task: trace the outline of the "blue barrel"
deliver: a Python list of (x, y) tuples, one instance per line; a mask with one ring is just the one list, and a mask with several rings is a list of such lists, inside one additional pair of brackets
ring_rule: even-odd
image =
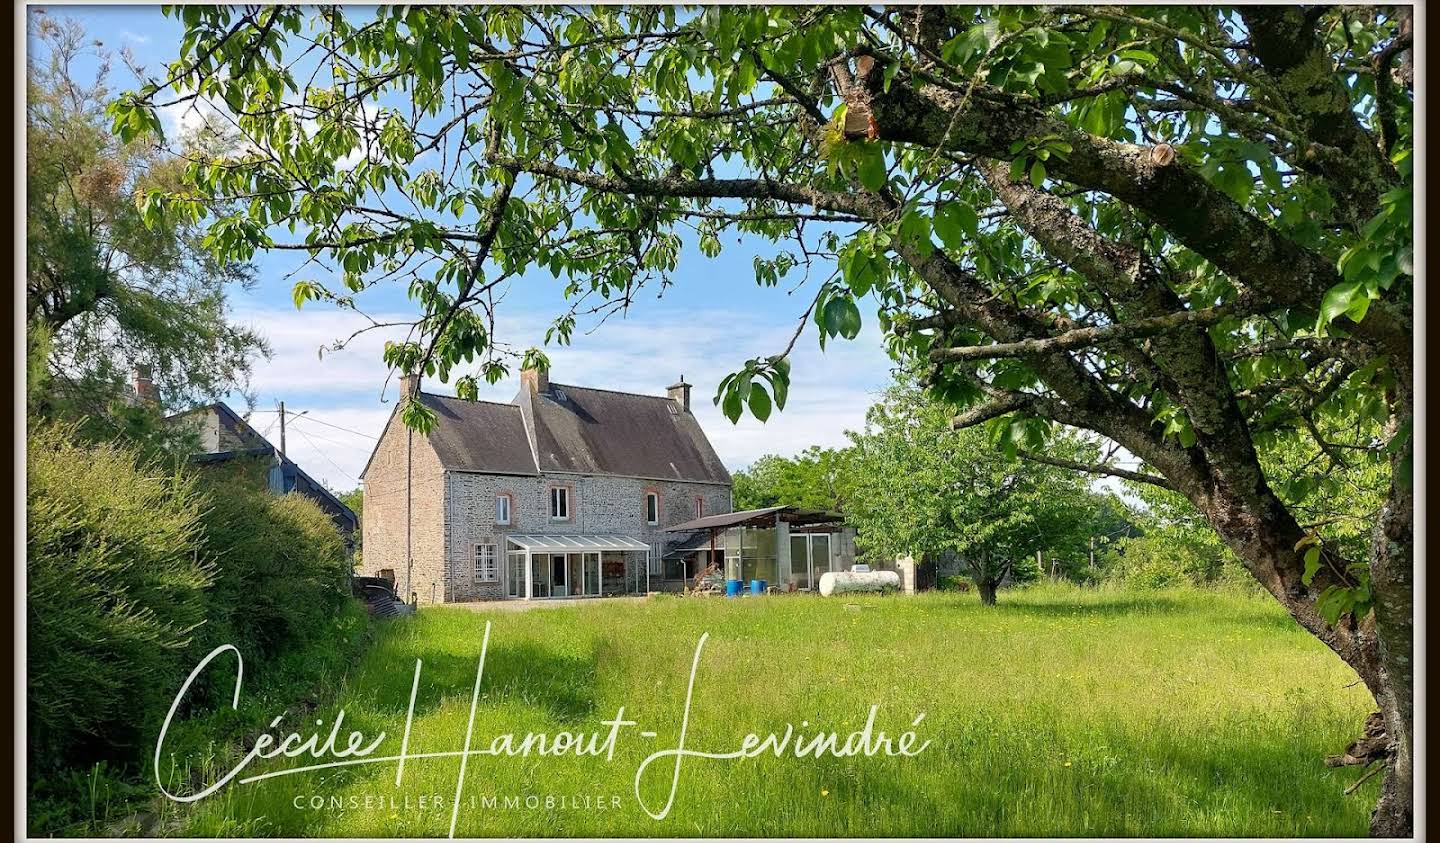
[(761, 595), (765, 594), (766, 590), (767, 581), (760, 579), (753, 579), (750, 583), (750, 590), (752, 595)]
[(726, 581), (726, 597), (737, 597), (741, 595), (742, 591), (742, 581), (738, 579), (731, 579)]

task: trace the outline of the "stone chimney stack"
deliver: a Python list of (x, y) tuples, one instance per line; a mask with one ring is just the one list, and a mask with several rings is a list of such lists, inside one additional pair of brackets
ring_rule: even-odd
[(532, 394), (543, 394), (548, 393), (550, 388), (548, 370), (544, 368), (533, 367), (521, 369), (521, 386)]
[(152, 380), (152, 370), (150, 366), (137, 363), (132, 370), (132, 386), (137, 403), (146, 404), (159, 404), (159, 399), (158, 391)]
[(672, 400), (683, 410), (687, 412), (690, 410), (690, 399), (691, 385), (685, 382), (682, 374), (678, 382), (667, 387), (667, 395)]
[(406, 373), (401, 376), (400, 381), (400, 395), (402, 399), (410, 397), (418, 394), (420, 390), (420, 375), (417, 373)]

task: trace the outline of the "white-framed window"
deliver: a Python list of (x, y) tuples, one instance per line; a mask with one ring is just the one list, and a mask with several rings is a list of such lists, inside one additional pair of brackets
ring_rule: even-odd
[(550, 492), (550, 519), (555, 520), (568, 520), (570, 516), (570, 491), (568, 487), (562, 486), (552, 486)]
[(659, 523), (659, 494), (656, 492), (646, 492), (645, 497), (645, 504), (646, 520), (648, 524), (654, 525)]
[(493, 544), (476, 544), (474, 552), (474, 579), (478, 582), (497, 582), (499, 578), (498, 573), (498, 566), (497, 547)]
[(694, 500), (694, 515), (697, 519), (704, 516), (704, 501), (702, 497), (696, 497)]
[(509, 525), (511, 522), (511, 506), (512, 502), (511, 497), (508, 493), (501, 493), (496, 496), (495, 503), (495, 523), (499, 525)]

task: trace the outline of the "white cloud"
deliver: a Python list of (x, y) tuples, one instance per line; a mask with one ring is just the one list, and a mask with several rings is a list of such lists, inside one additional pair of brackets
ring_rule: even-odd
[[(710, 401), (719, 381), (749, 358), (778, 352), (788, 340), (791, 328), (754, 324), (754, 314), (717, 310), (687, 310), (681, 318), (671, 311), (609, 322), (591, 333), (577, 332), (572, 346), (547, 349), (555, 382), (659, 395), (682, 374), (692, 385), (692, 408), (727, 467), (741, 468), (767, 453), (793, 454), (811, 445), (844, 445), (844, 431), (861, 427), (865, 411), (889, 379), (889, 363), (874, 325), (853, 342), (834, 342), (821, 354), (812, 331), (800, 339), (792, 356), (793, 378), (786, 410), (762, 423), (748, 416), (732, 425)], [(290, 425), (286, 441), (291, 455), (309, 474), (339, 489), (354, 486), (373, 445), (391, 411), (397, 387), (393, 382), (382, 392), (388, 373), (380, 356), (385, 340), (403, 338), (404, 328), (378, 329), (359, 336), (342, 351), (317, 351), (368, 323), (354, 313), (316, 308), (302, 310), (256, 308), (235, 313), (236, 320), (257, 327), (271, 342), (274, 358), (256, 364), (252, 385), (258, 399), (255, 423), (262, 430), (275, 420), (274, 401), (285, 399), (289, 411), (309, 414)], [(541, 342), (549, 318), (516, 312), (503, 317), (497, 329), (501, 340), (520, 348)], [(480, 398), (508, 402), (519, 388), (517, 371), (494, 386), (482, 384)], [(450, 386), (427, 380), (426, 391), (451, 394)], [(378, 322), (405, 321), (410, 314), (379, 314)], [(357, 431), (360, 435), (343, 432), (323, 423)], [(268, 438), (279, 441), (273, 427)]]
[[(385, 327), (367, 331), (348, 341), (343, 350), (332, 350), (331, 346), (372, 323), (356, 313), (320, 306), (311, 306), (302, 311), (289, 308), (236, 310), (232, 320), (258, 331), (271, 345), (273, 356), (270, 361), (257, 361), (252, 382), (253, 389), (261, 395), (286, 392), (304, 395), (327, 404), (338, 396), (357, 398), (363, 395), (378, 405), (387, 372), (381, 357), (385, 341), (405, 339), (405, 327)], [(377, 323), (396, 323), (414, 319), (413, 314), (382, 313), (372, 315)]]
[(206, 97), (197, 97), (190, 100), (161, 107), (156, 110), (167, 139), (181, 139), (207, 128), (222, 131), (231, 126), (231, 121), (222, 105)]

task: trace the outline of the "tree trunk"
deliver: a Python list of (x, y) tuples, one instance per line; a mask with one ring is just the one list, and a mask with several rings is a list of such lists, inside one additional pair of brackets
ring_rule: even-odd
[(1390, 747), (1380, 797), (1371, 817), (1370, 834), (1374, 837), (1410, 837), (1413, 833), (1413, 814), (1414, 788), (1411, 752), (1412, 742), (1413, 712), (1400, 710), (1391, 693), (1389, 701), (1381, 701), (1381, 711), (1385, 718)]
[(1382, 679), (1376, 698), (1385, 721), (1389, 750), (1382, 792), (1371, 820), (1371, 835), (1382, 837), (1401, 837), (1413, 834), (1413, 630), (1414, 610), (1413, 587), (1413, 495), (1412, 472), (1413, 448), (1413, 397), (1410, 371), (1398, 371), (1394, 409), (1388, 431), (1393, 448), (1391, 460), (1391, 489), (1375, 530), (1370, 559), (1372, 597)]
[[(1413, 494), (1410, 483), (1410, 403), (1408, 379), (1397, 372), (1401, 381), (1389, 430), (1391, 437), (1405, 437), (1394, 442), (1391, 489), (1375, 533), (1368, 559), (1374, 612), (1359, 618), (1347, 615), (1332, 625), (1316, 610), (1316, 600), (1328, 585), (1347, 585), (1338, 574), (1321, 569), (1310, 583), (1304, 582), (1300, 562), (1305, 534), (1293, 515), (1270, 490), (1257, 466), (1226, 466), (1226, 470), (1211, 472), (1210, 482), (1198, 484), (1177, 476), (1176, 488), (1187, 495), (1265, 589), (1272, 594), (1301, 626), (1325, 643), (1355, 671), (1372, 694), (1385, 721), (1389, 742), (1385, 783), (1370, 826), (1375, 836), (1409, 836), (1413, 826), (1413, 777), (1411, 755), (1413, 728)], [(1333, 567), (1343, 569), (1348, 562), (1336, 558)]]
[(996, 601), (997, 583), (981, 580), (976, 583), (980, 596), (983, 605), (995, 605)]

